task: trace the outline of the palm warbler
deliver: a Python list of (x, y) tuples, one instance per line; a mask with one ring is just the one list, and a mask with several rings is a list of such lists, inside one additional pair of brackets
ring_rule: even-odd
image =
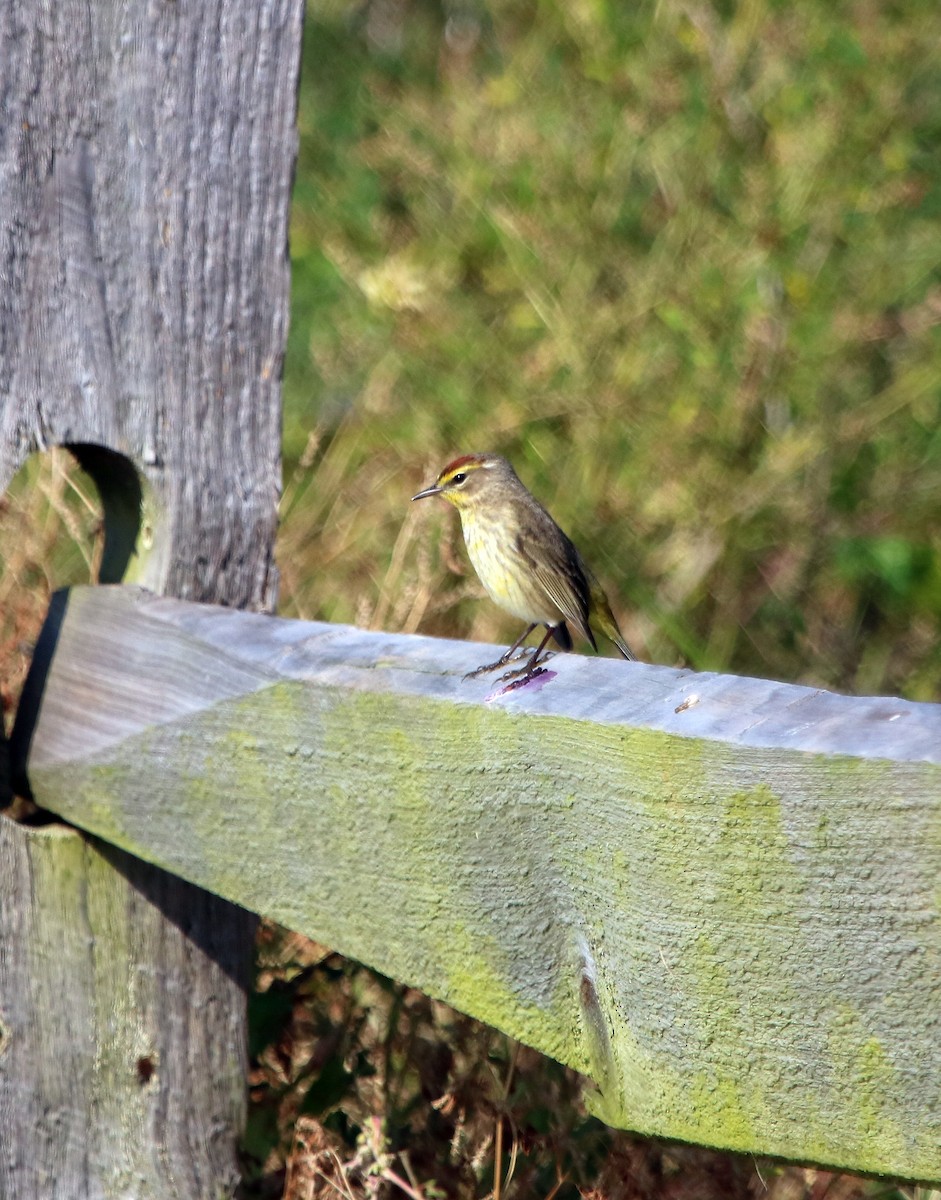
[(546, 670), (537, 663), (551, 637), (563, 651), (573, 649), (568, 623), (597, 650), (590, 620), (611, 640), (626, 659), (635, 659), (618, 626), (603, 590), (569, 538), (521, 482), (510, 463), (497, 454), (470, 454), (455, 459), (442, 470), (434, 484), (415, 495), (413, 500), (440, 495), (458, 509), (470, 559), (487, 593), (495, 603), (527, 623), (526, 630), (498, 661), (482, 666), (465, 677), (470, 678), (506, 665), (529, 634), (540, 624), (548, 631), (525, 665), (500, 679), (519, 678), (520, 685)]

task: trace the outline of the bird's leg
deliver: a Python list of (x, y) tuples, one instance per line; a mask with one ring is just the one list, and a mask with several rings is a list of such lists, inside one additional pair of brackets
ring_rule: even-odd
[[(512, 686), (514, 688), (522, 686), (531, 679), (546, 672), (545, 667), (536, 665), (538, 660), (553, 633), (553, 629), (550, 627), (526, 665), (506, 673), (498, 678), (500, 683), (510, 680), (517, 680)], [(550, 657), (551, 651), (545, 656)]]
[[(507, 650), (498, 660), (493, 663), (481, 666), (463, 676), (463, 680), (467, 680), (503, 667), (511, 660), (514, 653), (536, 627), (535, 623), (529, 625), (523, 633)], [(541, 644), (545, 646), (545, 641)]]

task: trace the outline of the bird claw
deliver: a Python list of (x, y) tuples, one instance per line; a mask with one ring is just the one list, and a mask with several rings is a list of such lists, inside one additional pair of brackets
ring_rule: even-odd
[[(505, 654), (498, 660), (490, 664), (485, 664), (466, 674), (462, 677), (462, 681), (469, 680), (501, 668), (511, 663), (530, 658), (533, 653), (532, 648), (526, 647), (513, 654)], [(521, 672), (513, 672), (508, 675), (501, 677), (501, 679), (511, 678)], [(522, 671), (528, 669), (524, 667)]]
[(537, 667), (534, 654), (530, 659), (527, 665), (506, 673), (497, 680), (501, 682), (519, 678), (519, 682), (513, 686), (521, 686), (530, 679), (545, 673), (546, 669), (543, 664), (553, 657), (555, 652), (549, 651), (542, 654)]
[(499, 677), (498, 682), (512, 681), (500, 691), (502, 695), (525, 686), (538, 677), (548, 673), (547, 668), (540, 666), (534, 666), (509, 672)]
[(527, 673), (523, 677), (495, 688), (484, 700), (488, 703), (526, 688), (530, 689), (534, 692), (539, 690), (557, 677), (557, 672), (541, 668), (535, 668), (532, 674)]
[(500, 668), (505, 665), (504, 660), (499, 660), (491, 664), (483, 665), (470, 672), (462, 676), (462, 681), (470, 680)]
[(509, 671), (498, 677), (498, 682), (504, 682), (517, 679), (522, 683), (524, 677), (528, 678), (543, 672), (543, 667), (537, 666), (532, 656), (529, 660), (525, 665)]

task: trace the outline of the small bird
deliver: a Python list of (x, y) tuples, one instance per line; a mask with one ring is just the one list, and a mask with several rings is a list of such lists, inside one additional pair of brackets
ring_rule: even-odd
[(627, 660), (635, 659), (616, 622), (604, 591), (567, 535), (526, 488), (506, 458), (489, 452), (460, 456), (443, 468), (435, 483), (416, 494), (412, 501), (440, 495), (458, 509), (469, 557), (487, 593), (496, 604), (528, 624), (524, 632), (498, 661), (480, 667), (464, 677), (469, 678), (506, 666), (525, 639), (539, 625), (546, 626), (546, 634), (525, 665), (500, 677), (501, 681), (518, 678), (515, 689), (546, 670), (538, 661), (551, 637), (564, 652), (573, 649), (569, 623), (594, 649), (598, 648), (589, 622), (593, 620)]

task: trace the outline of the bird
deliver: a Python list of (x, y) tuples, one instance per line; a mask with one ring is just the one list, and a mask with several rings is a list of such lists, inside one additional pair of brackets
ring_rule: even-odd
[(412, 501), (440, 495), (458, 510), (469, 557), (486, 592), (497, 605), (528, 624), (525, 630), (497, 661), (481, 666), (464, 676), (465, 680), (505, 667), (528, 636), (540, 625), (547, 629), (544, 637), (523, 666), (500, 677), (500, 681), (516, 679), (511, 688), (522, 686), (545, 671), (539, 660), (548, 658), (547, 644), (552, 638), (564, 652), (573, 649), (572, 629), (598, 650), (590, 621), (615, 645), (626, 660), (636, 659), (621, 632), (602, 587), (575, 546), (543, 506), (523, 484), (508, 459), (496, 453), (475, 453), (458, 456), (441, 470), (434, 484), (416, 493)]

